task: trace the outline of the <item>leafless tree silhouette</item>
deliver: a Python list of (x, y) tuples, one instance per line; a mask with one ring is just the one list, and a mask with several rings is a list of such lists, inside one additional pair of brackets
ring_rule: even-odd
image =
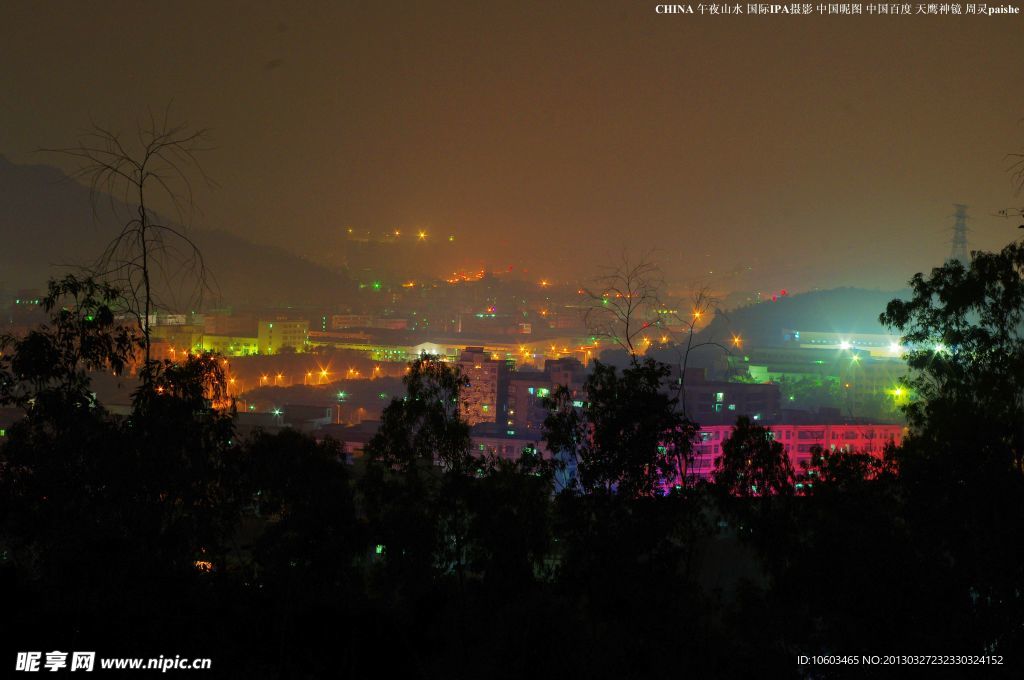
[(712, 316), (724, 316), (716, 298), (712, 296), (708, 287), (699, 288), (691, 295), (689, 308), (685, 310), (668, 310), (662, 294), (664, 283), (660, 270), (647, 254), (635, 261), (624, 252), (616, 264), (606, 267), (604, 273), (595, 279), (595, 288), (583, 288), (589, 302), (585, 312), (585, 323), (589, 332), (596, 337), (607, 338), (628, 352), (634, 365), (638, 364), (638, 357), (650, 346), (649, 334), (657, 330), (666, 345), (670, 339), (676, 345), (678, 380), (675, 386), (680, 407), (686, 417), (686, 371), (692, 352), (703, 347), (717, 347), (730, 356), (733, 350), (742, 347), (742, 339), (736, 335), (720, 341), (714, 337), (697, 341), (697, 327)]
[[(1018, 195), (1024, 191), (1024, 153), (1018, 154), (1011, 154), (1007, 157), (1012, 161), (1009, 169), (1012, 175), (1012, 180)], [(1024, 207), (1015, 209), (1003, 209), (998, 212), (999, 215), (1008, 218), (1019, 218), (1024, 217)], [(1021, 224), (1019, 228), (1024, 229), (1024, 224)]]
[(723, 312), (718, 306), (718, 299), (711, 295), (709, 288), (705, 286), (694, 291), (690, 298), (691, 306), (690, 311), (684, 312), (677, 310), (670, 315), (683, 329), (682, 333), (685, 337), (685, 343), (681, 340), (676, 344), (678, 373), (677, 392), (683, 415), (688, 417), (686, 410), (686, 372), (691, 352), (700, 348), (709, 346), (716, 347), (731, 355), (731, 348), (740, 348), (743, 340), (735, 334), (726, 345), (712, 338), (695, 343), (696, 329), (701, 321), (706, 320), (712, 315), (716, 317), (723, 316)]
[[(207, 130), (191, 130), (187, 124), (175, 125), (169, 124), (169, 105), (161, 118), (150, 112), (147, 122), (137, 124), (135, 135), (126, 135), (95, 124), (80, 136), (78, 144), (73, 147), (43, 150), (67, 155), (80, 160), (81, 166), (73, 176), (90, 181), (94, 218), (99, 219), (98, 203), (106, 198), (115, 217), (124, 220), (119, 230), (90, 269), (93, 275), (123, 290), (142, 333), (146, 367), (151, 361), (150, 319), (152, 312), (183, 300), (161, 300), (160, 293), (176, 298), (176, 291), (186, 290), (188, 308), (198, 307), (212, 282), (201, 252), (185, 230), (195, 211), (192, 179), (197, 177), (209, 185), (214, 184), (202, 169), (195, 154), (206, 150)], [(175, 225), (167, 222), (151, 207), (158, 203), (169, 204), (177, 220)]]
[(663, 312), (660, 302), (660, 292), (664, 285), (660, 270), (646, 255), (634, 261), (625, 251), (617, 263), (604, 268), (604, 272), (595, 279), (593, 288), (583, 288), (589, 302), (584, 313), (584, 322), (589, 332), (596, 337), (607, 338), (628, 352), (634, 365), (638, 362), (638, 356), (650, 341), (644, 343), (642, 339), (655, 327), (661, 326)]

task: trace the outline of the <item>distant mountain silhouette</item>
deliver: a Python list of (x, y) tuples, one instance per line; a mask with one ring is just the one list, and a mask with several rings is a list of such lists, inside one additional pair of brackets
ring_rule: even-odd
[(829, 289), (781, 297), (773, 302), (763, 302), (724, 312), (716, 317), (700, 335), (702, 339), (729, 339), (733, 333), (741, 335), (744, 340), (752, 345), (776, 345), (782, 343), (784, 329), (804, 331), (866, 333), (887, 333), (877, 319), (891, 299), (909, 297), (909, 290), (883, 291), (848, 288)]
[[(0, 290), (43, 288), (47, 279), (71, 271), (73, 266), (83, 265), (95, 260), (119, 229), (119, 222), (113, 218), (107, 198), (98, 201), (99, 217), (94, 219), (89, 189), (70, 178), (57, 168), (44, 165), (17, 165), (0, 155)], [(282, 249), (253, 243), (226, 231), (194, 228), (187, 232), (199, 247), (216, 284), (217, 299), (207, 300), (206, 307), (224, 304), (243, 306), (330, 306), (345, 298), (353, 287), (350, 279), (343, 273), (315, 264)]]

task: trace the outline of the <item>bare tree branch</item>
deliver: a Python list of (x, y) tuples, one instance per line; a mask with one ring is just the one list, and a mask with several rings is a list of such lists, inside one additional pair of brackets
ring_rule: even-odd
[[(136, 145), (127, 145), (123, 134), (96, 124), (81, 135), (78, 146), (43, 150), (60, 153), (79, 160), (82, 164), (75, 177), (89, 180), (94, 218), (99, 219), (98, 202), (106, 196), (113, 214), (123, 220), (121, 228), (89, 269), (94, 274), (123, 288), (142, 333), (146, 365), (151, 361), (150, 316), (156, 309), (165, 308), (158, 291), (167, 291), (174, 302), (175, 292), (189, 279), (194, 279), (188, 299), (190, 309), (200, 305), (205, 292), (211, 290), (210, 279), (201, 251), (184, 229), (162, 222), (151, 206), (156, 202), (164, 202), (174, 209), (179, 224), (186, 226), (196, 211), (191, 177), (197, 175), (208, 185), (214, 185), (197, 160), (196, 153), (206, 150), (207, 130), (190, 130), (187, 125), (171, 126), (169, 104), (161, 121), (150, 109), (147, 124), (136, 125)], [(123, 214), (123, 206), (129, 206), (130, 214)]]
[(604, 272), (596, 278), (592, 288), (583, 288), (589, 302), (584, 313), (584, 322), (591, 335), (608, 339), (626, 350), (634, 364), (650, 343), (646, 336), (652, 328), (663, 326), (663, 315), (660, 294), (664, 284), (660, 269), (646, 255), (635, 261), (624, 251), (618, 263), (604, 268)]

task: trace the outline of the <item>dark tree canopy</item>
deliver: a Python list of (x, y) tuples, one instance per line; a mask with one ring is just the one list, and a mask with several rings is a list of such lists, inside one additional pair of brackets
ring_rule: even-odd
[(116, 288), (89, 278), (67, 277), (49, 282), (48, 295), (42, 300), (42, 307), (50, 316), (50, 322), (32, 330), (23, 338), (0, 336), (0, 403), (31, 409), (43, 406), (44, 402), (79, 408), (92, 404), (88, 373), (95, 370), (123, 373), (140, 345), (138, 335), (128, 326), (118, 321), (117, 313), (124, 310), (124, 298)]
[(794, 472), (788, 455), (785, 451), (782, 443), (774, 440), (769, 429), (758, 425), (745, 416), (740, 416), (730, 436), (722, 444), (722, 455), (715, 460), (714, 483), (729, 494), (739, 497), (763, 497), (792, 494), (794, 488)]
[(551, 412), (544, 425), (545, 440), (552, 452), (571, 461), (576, 466), (579, 488), (586, 493), (600, 492), (639, 496), (652, 495), (663, 484), (685, 479), (686, 467), (691, 455), (691, 443), (696, 427), (679, 412), (677, 398), (672, 396), (666, 382), (671, 369), (647, 357), (619, 373), (615, 367), (596, 361), (584, 387), (585, 401), (581, 409), (572, 405), (572, 398), (565, 389), (557, 390), (550, 401)]
[[(898, 331), (909, 348), (907, 359), (911, 372), (906, 381), (919, 397), (906, 407), (910, 424), (918, 434), (932, 433), (947, 444), (974, 442), (970, 456), (975, 461), (998, 466), (1005, 465), (1024, 473), (1024, 277), (1024, 243), (1016, 242), (997, 253), (975, 252), (968, 266), (954, 260), (934, 269), (928, 277), (918, 273), (911, 281), (912, 299), (891, 301), (879, 321)], [(984, 441), (976, 441), (960, 424), (971, 421), (970, 431), (991, 433)]]

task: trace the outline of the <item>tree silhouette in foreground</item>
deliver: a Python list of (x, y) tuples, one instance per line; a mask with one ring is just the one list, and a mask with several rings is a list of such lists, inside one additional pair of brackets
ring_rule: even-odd
[(892, 301), (880, 318), (883, 323), (899, 331), (910, 348), (907, 359), (911, 370), (906, 380), (920, 398), (906, 407), (910, 431), (897, 456), (907, 524), (922, 565), (922, 582), (933, 588), (934, 602), (965, 622), (965, 633), (974, 646), (1008, 651), (1024, 639), (1024, 546), (1018, 538), (1024, 534), (1024, 268), (1024, 244), (1016, 242), (995, 253), (975, 252), (967, 266), (955, 261), (911, 279), (912, 299)]
[[(178, 308), (197, 308), (208, 285), (208, 274), (202, 254), (183, 226), (194, 211), (192, 174), (211, 184), (198, 161), (196, 154), (205, 150), (207, 131), (169, 123), (169, 106), (161, 119), (150, 113), (148, 122), (139, 125), (135, 137), (93, 124), (74, 147), (46, 150), (69, 156), (82, 164), (74, 176), (90, 181), (95, 216), (99, 214), (98, 202), (105, 198), (116, 218), (124, 221), (90, 270), (90, 275), (121, 289), (142, 335), (144, 364), (151, 360), (150, 315), (155, 313), (161, 302), (159, 291), (169, 292), (184, 286), (189, 289), (188, 299), (179, 301)], [(156, 212), (155, 205), (161, 202), (176, 213), (178, 226), (163, 220)], [(129, 207), (129, 214), (122, 214), (118, 199)]]
[[(114, 311), (122, 297), (108, 285), (70, 277), (52, 283), (45, 303), (52, 320), (20, 340), (9, 341), (2, 360), (3, 402), (25, 407), (25, 417), (10, 428), (0, 451), (0, 531), (3, 555), (14, 567), (21, 597), (37, 597), (43, 617), (62, 611), (67, 615), (53, 623), (57, 629), (95, 631), (100, 622), (111, 617), (128, 631), (150, 616), (149, 609), (191, 590), (204, 575), (198, 565), (223, 568), (224, 540), (237, 524), (238, 491), (231, 445), (231, 419), (213, 409), (202, 395), (214, 363), (206, 357), (201, 366), (174, 367), (163, 374), (171, 382), (141, 386), (129, 417), (113, 417), (96, 401), (90, 390), (90, 371), (123, 371), (138, 348), (133, 331), (116, 321)], [(143, 643), (154, 632), (152, 622), (138, 627), (133, 642)]]
[(584, 403), (582, 407), (575, 406), (573, 397), (564, 386), (557, 388), (548, 401), (551, 412), (544, 424), (544, 438), (552, 452), (576, 469), (575, 482), (583, 493), (617, 493), (628, 497), (654, 495), (665, 484), (685, 480), (696, 426), (680, 414), (677, 401), (666, 384), (671, 369), (647, 357), (619, 373), (615, 367), (597, 361), (584, 386)]
[[(953, 261), (933, 270), (928, 278), (919, 273), (910, 281), (912, 299), (891, 301), (879, 321), (899, 332), (909, 349), (906, 360), (911, 369), (907, 382), (921, 398), (907, 406), (907, 415), (916, 434), (936, 438), (935, 444), (952, 445), (976, 442), (973, 453), (962, 459), (966, 466), (1011, 469), (1024, 474), (1024, 391), (1021, 386), (1024, 370), (1024, 243), (1016, 242), (997, 253), (975, 252), (968, 267)], [(972, 423), (971, 431), (958, 426), (967, 419)], [(975, 439), (974, 432), (985, 432), (984, 438)]]
[(794, 491), (794, 472), (789, 458), (782, 443), (774, 440), (770, 429), (758, 425), (745, 416), (740, 416), (731, 434), (722, 442), (722, 456), (715, 458), (714, 483), (729, 495), (741, 498), (757, 497), (768, 498), (789, 495)]
[(139, 344), (137, 335), (117, 322), (116, 314), (124, 309), (125, 299), (115, 287), (87, 278), (68, 276), (58, 281), (52, 281), (40, 305), (51, 317), (50, 323), (29, 331), (23, 339), (7, 335), (0, 337), (0, 404), (17, 406), (44, 416), (55, 416), (65, 409), (75, 412), (89, 408), (94, 402), (89, 386), (88, 372), (97, 370), (123, 373), (129, 364)]

